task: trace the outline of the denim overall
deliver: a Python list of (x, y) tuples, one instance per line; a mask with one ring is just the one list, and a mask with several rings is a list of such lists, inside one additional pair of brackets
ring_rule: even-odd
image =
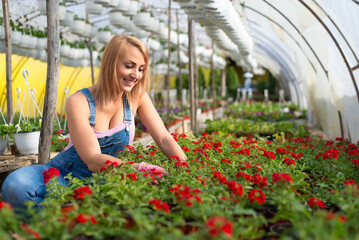
[[(9, 203), (14, 207), (24, 208), (26, 200), (34, 201), (36, 206), (39, 206), (46, 194), (46, 187), (43, 181), (42, 173), (46, 170), (53, 167), (58, 169), (60, 171), (60, 175), (58, 178), (58, 183), (67, 187), (68, 181), (64, 177), (69, 173), (80, 179), (91, 177), (92, 173), (77, 153), (71, 142), (67, 147), (45, 165), (31, 165), (23, 167), (11, 173), (5, 180), (2, 186), (2, 195), (5, 201)], [(122, 151), (124, 146), (129, 144), (131, 132), (134, 131), (134, 121), (133, 123), (130, 107), (126, 98), (123, 98), (124, 110), (124, 123), (112, 129), (119, 129), (112, 134), (106, 134), (106, 132), (113, 132), (111, 129), (105, 132), (101, 132), (95, 135), (105, 135), (97, 138), (101, 149), (101, 153), (114, 156), (119, 152)], [(89, 122), (91, 126), (95, 126), (96, 112), (96, 108), (95, 101), (87, 88), (79, 90), (87, 97), (90, 109), (90, 115)]]

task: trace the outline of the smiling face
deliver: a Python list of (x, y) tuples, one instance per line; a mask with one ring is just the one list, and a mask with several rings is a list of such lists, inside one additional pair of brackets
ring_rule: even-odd
[(119, 60), (117, 66), (117, 79), (119, 83), (121, 89), (119, 90), (126, 92), (130, 92), (137, 82), (138, 83), (142, 78), (145, 70), (147, 66), (146, 65), (145, 59), (141, 51), (137, 47), (133, 46), (129, 46), (124, 52), (123, 56)]

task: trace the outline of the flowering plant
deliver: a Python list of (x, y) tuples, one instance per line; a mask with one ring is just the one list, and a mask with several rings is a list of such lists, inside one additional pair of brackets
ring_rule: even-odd
[[(297, 238), (306, 239), (312, 238), (323, 239), (354, 239), (359, 233), (357, 226), (359, 206), (358, 165), (355, 160), (359, 159), (358, 144), (353, 144), (344, 139), (339, 138), (334, 141), (326, 141), (319, 137), (310, 136), (268, 140), (264, 138), (256, 138), (249, 140), (232, 134), (210, 133), (204, 132), (196, 136), (192, 134), (173, 134), (173, 138), (179, 143), (189, 159), (183, 164), (174, 156), (169, 160), (156, 145), (144, 146), (140, 144), (126, 147), (119, 157), (126, 163), (121, 166), (109, 161), (99, 172), (93, 173), (92, 178), (79, 179), (69, 175), (65, 177), (69, 183), (67, 187), (57, 184), (57, 170), (48, 171), (44, 174), (48, 195), (43, 202), (41, 211), (35, 211), (30, 203), (27, 211), (32, 217), (25, 225), (5, 203), (0, 211), (0, 233), (10, 237), (14, 231), (21, 238), (61, 238), (65, 232), (67, 238), (98, 239), (120, 238), (144, 239), (233, 239)], [(164, 167), (170, 175), (164, 175), (159, 171), (138, 172), (132, 167), (132, 163), (144, 162)]]
[(22, 121), (22, 122), (15, 125), (10, 124), (10, 132), (14, 133), (29, 132), (36, 131), (40, 131), (41, 129), (41, 127), (42, 119), (39, 119), (39, 120), (31, 122), (32, 121)]

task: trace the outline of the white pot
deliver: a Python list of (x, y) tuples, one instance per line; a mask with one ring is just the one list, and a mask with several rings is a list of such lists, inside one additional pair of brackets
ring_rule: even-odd
[(94, 3), (94, 1), (93, 0), (91, 1), (87, 1), (86, 4), (86, 9), (89, 14), (101, 14), (103, 10), (103, 6), (100, 4)]
[(121, 12), (127, 12), (130, 6), (130, 0), (122, 0), (120, 1), (119, 1), (115, 9)]
[(67, 11), (65, 17), (61, 23), (62, 25), (67, 26), (71, 25), (72, 21), (73, 23), (74, 14), (73, 12)]
[(151, 17), (149, 12), (140, 12), (138, 13), (134, 16), (133, 21), (137, 27), (143, 28), (148, 25), (149, 21), (150, 21), (150, 17)]
[(83, 31), (83, 36), (89, 38), (91, 35), (92, 25), (88, 23), (86, 23), (84, 28)]
[(36, 58), (40, 60), (40, 61), (44, 61), (46, 60), (47, 54), (46, 50), (42, 49), (44, 50), (37, 50), (37, 54)]
[(107, 7), (116, 8), (120, 0), (110, 0), (108, 4), (107, 3)]
[(40, 12), (41, 15), (46, 15), (46, 0), (38, 0), (38, 8)]
[(95, 38), (97, 35), (98, 30), (97, 27), (93, 26), (91, 28), (90, 36), (91, 38)]
[(47, 38), (38, 38), (37, 45), (37, 47), (36, 48), (40, 50), (48, 48), (47, 47)]
[(14, 30), (13, 32), (12, 30), (12, 43), (15, 45), (19, 45), (21, 39), (22, 33), (19, 31)]
[(123, 28), (125, 24), (123, 24), (127, 21), (127, 17), (123, 16), (121, 12), (115, 11), (117, 12), (110, 12), (109, 15), (109, 20), (111, 25), (121, 28)]
[(5, 34), (4, 25), (0, 25), (0, 39), (5, 39)]
[(0, 155), (3, 155), (5, 150), (6, 150), (7, 146), (7, 137), (4, 138), (0, 136)]
[(123, 12), (123, 15), (128, 16), (135, 16), (137, 13), (139, 9), (139, 2), (135, 0), (131, 0), (128, 8), (126, 12)]
[(22, 155), (38, 154), (39, 142), (40, 135), (40, 131), (36, 131), (32, 132), (20, 133), (14, 134), (14, 135), (17, 148)]
[(97, 34), (97, 40), (102, 43), (106, 44), (110, 41), (112, 37), (112, 33), (109, 31), (99, 31)]
[(60, 53), (62, 57), (68, 57), (70, 50), (70, 46), (68, 45), (61, 45), (60, 49)]
[(74, 20), (70, 26), (70, 31), (75, 34), (79, 35), (83, 35), (83, 33), (85, 26), (86, 22), (82, 20)]
[(1, 53), (5, 53), (6, 49), (5, 45), (5, 41), (4, 40), (0, 40), (0, 51)]
[(66, 6), (60, 5), (59, 4), (58, 13), (59, 21), (63, 21), (65, 19), (66, 15)]
[(94, 0), (95, 3), (107, 6), (109, 4), (110, 0)]

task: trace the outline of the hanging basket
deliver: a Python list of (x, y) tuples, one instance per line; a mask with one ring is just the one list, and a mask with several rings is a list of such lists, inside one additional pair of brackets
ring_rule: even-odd
[(126, 16), (132, 16), (136, 15), (139, 9), (139, 2), (135, 0), (131, 0), (129, 6), (128, 10), (125, 12), (123, 12), (123, 15)]
[(7, 147), (7, 137), (4, 138), (0, 136), (0, 155), (3, 155)]
[(110, 41), (112, 37), (112, 33), (109, 31), (99, 31), (97, 35), (97, 40), (102, 43), (105, 44), (106, 44)]
[(40, 131), (35, 131), (31, 132), (27, 132), (14, 134), (15, 140), (16, 145), (19, 152), (19, 153), (23, 155), (38, 154), (39, 142), (40, 135)]
[(82, 36), (83, 34), (86, 22), (82, 20), (74, 20), (70, 26), (70, 32), (73, 32), (71, 33), (76, 34)]

